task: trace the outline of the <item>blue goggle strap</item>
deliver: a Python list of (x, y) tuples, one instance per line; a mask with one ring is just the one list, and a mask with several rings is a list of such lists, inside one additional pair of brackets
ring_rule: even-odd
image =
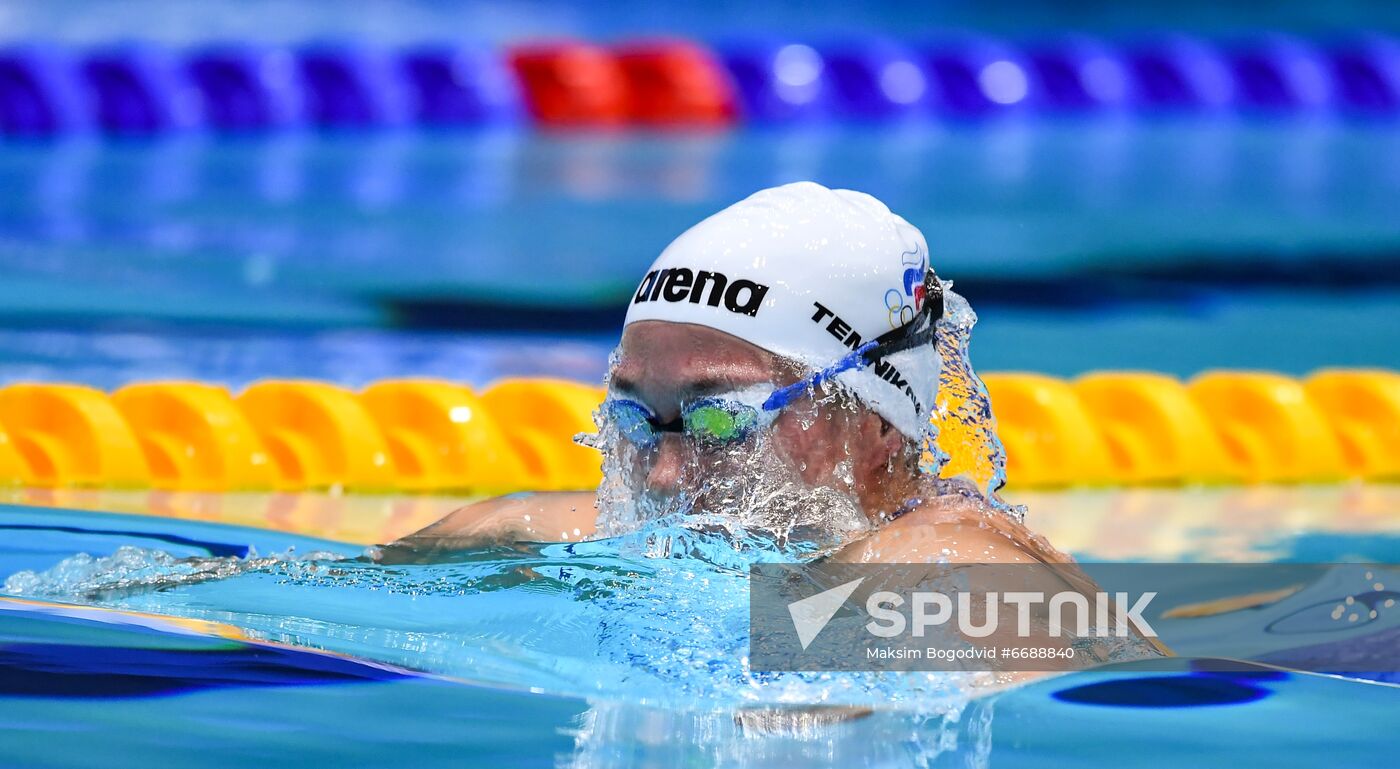
[(808, 391), (821, 385), (844, 371), (863, 368), (868, 362), (865, 355), (880, 343), (873, 340), (864, 344), (839, 360), (832, 365), (818, 371), (811, 376), (775, 391), (765, 400), (761, 407), (765, 412), (781, 409)]

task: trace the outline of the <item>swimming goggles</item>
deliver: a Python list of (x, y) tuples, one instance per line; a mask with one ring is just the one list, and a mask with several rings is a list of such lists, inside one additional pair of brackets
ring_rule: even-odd
[(762, 408), (770, 393), (769, 388), (761, 385), (733, 392), (699, 398), (682, 405), (679, 417), (669, 422), (660, 422), (645, 405), (638, 401), (620, 397), (610, 397), (603, 403), (607, 416), (625, 438), (640, 448), (650, 449), (658, 444), (663, 433), (678, 433), (686, 435), (703, 448), (716, 448), (744, 441), (756, 431), (767, 427), (777, 418), (778, 410)]
[(714, 448), (741, 443), (756, 431), (770, 426), (780, 411), (798, 398), (845, 371), (863, 368), (888, 355), (934, 342), (936, 325), (945, 310), (941, 284), (931, 268), (924, 278), (925, 301), (920, 313), (911, 322), (862, 345), (833, 364), (793, 384), (770, 391), (761, 385), (734, 392), (698, 398), (683, 405), (677, 418), (663, 424), (642, 402), (624, 397), (610, 397), (602, 404), (607, 416), (626, 438), (638, 447), (649, 449), (657, 446), (663, 433), (684, 434), (703, 447)]

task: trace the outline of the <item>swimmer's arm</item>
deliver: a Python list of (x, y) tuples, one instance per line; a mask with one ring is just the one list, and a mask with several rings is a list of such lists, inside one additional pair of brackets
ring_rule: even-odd
[(594, 492), (549, 492), (517, 494), (494, 498), (462, 507), (429, 526), (382, 547), (385, 560), (407, 552), (419, 556), (430, 553), (526, 542), (547, 542), (576, 541), (590, 537), (595, 532), (597, 515)]

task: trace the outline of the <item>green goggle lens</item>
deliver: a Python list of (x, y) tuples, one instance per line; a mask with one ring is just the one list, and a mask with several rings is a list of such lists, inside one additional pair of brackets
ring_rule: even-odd
[(710, 443), (728, 443), (744, 439), (757, 423), (757, 415), (752, 409), (746, 408), (737, 409), (724, 405), (713, 403), (700, 403), (686, 409), (683, 416), (685, 431), (694, 438)]

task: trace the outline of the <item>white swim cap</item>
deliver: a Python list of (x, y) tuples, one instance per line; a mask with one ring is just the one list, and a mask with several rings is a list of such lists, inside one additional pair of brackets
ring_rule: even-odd
[[(818, 371), (830, 366), (869, 342), (908, 330), (923, 310), (929, 264), (926, 240), (918, 230), (870, 195), (848, 190), (832, 190), (809, 181), (762, 190), (702, 221), (675, 239), (653, 263), (631, 301), (625, 324), (649, 319), (694, 324), (720, 330)], [(835, 379), (908, 437), (921, 437), (929, 420), (939, 377), (939, 359), (931, 342), (876, 358), (870, 365), (836, 374)]]

